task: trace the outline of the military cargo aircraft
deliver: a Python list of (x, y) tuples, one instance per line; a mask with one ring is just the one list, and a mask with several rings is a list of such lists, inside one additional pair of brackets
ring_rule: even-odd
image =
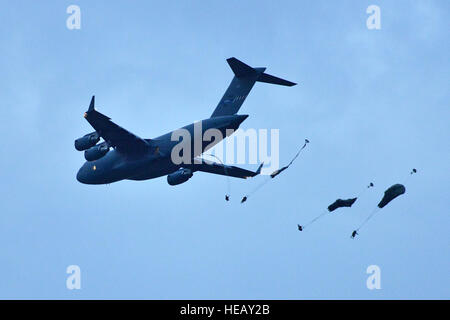
[(174, 160), (172, 149), (181, 142), (172, 138), (176, 130), (152, 139), (143, 139), (116, 124), (109, 118), (95, 109), (95, 96), (92, 97), (88, 110), (84, 113), (84, 117), (95, 131), (75, 140), (75, 148), (79, 151), (84, 151), (86, 161), (79, 170), (76, 177), (79, 182), (86, 184), (108, 184), (122, 180), (147, 180), (167, 175), (167, 182), (171, 185), (177, 185), (185, 182), (191, 178), (194, 172), (199, 171), (239, 178), (254, 177), (260, 173), (262, 163), (256, 172), (241, 168), (208, 161), (199, 157), (207, 150), (228, 136), (232, 130), (236, 130), (249, 115), (237, 115), (238, 111), (252, 88), (256, 82), (262, 82), (286, 86), (293, 86), (297, 84), (265, 73), (266, 68), (253, 68), (233, 57), (226, 60), (234, 73), (234, 77), (225, 93), (212, 114), (210, 118), (203, 120), (199, 123), (193, 123), (177, 130), (184, 130), (190, 134), (191, 140), (187, 142), (194, 146), (196, 135), (196, 125), (200, 124), (201, 136), (209, 129), (219, 130), (223, 137), (212, 142), (201, 140), (200, 148), (186, 148), (191, 150), (187, 157), (190, 161), (179, 162)]

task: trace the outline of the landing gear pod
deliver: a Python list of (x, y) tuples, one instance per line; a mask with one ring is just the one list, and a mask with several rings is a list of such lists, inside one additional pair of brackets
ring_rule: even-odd
[(193, 175), (192, 170), (183, 168), (181, 168), (175, 172), (170, 174), (167, 176), (167, 180), (168, 184), (173, 186), (176, 185), (183, 183), (190, 179)]

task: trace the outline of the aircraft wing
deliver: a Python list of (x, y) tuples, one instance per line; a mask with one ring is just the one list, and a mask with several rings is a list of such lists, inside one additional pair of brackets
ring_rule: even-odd
[(120, 152), (129, 153), (136, 153), (147, 150), (150, 146), (148, 142), (123, 128), (111, 121), (110, 118), (95, 110), (94, 106), (95, 104), (95, 96), (93, 96), (88, 111), (83, 115), (86, 119), (105, 141), (111, 146), (118, 149)]
[(229, 166), (213, 162), (198, 158), (194, 158), (194, 163), (192, 167), (193, 171), (200, 171), (210, 173), (239, 178), (244, 178), (244, 179), (256, 176), (256, 175), (260, 174), (261, 169), (263, 164), (262, 163), (256, 172), (233, 166)]

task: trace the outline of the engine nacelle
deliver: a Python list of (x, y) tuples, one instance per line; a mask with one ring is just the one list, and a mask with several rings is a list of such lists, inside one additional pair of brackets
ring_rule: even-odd
[(87, 134), (84, 136), (75, 140), (75, 142), (74, 142), (76, 150), (81, 151), (88, 149), (95, 145), (100, 139), (100, 137), (98, 133), (97, 132), (94, 132)]
[(85, 151), (84, 155), (86, 160), (88, 161), (92, 161), (97, 160), (104, 156), (108, 153), (109, 149), (109, 145), (105, 142), (104, 142), (90, 148), (86, 150)]
[(193, 174), (192, 170), (184, 168), (182, 168), (177, 171), (168, 175), (167, 177), (167, 181), (169, 185), (177, 185), (185, 182), (190, 179), (193, 175)]

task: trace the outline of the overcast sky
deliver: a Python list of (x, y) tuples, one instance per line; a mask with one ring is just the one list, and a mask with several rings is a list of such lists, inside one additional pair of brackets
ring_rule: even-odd
[[(450, 170), (449, 130), (449, 23), (450, 3), (446, 1), (171, 1), (73, 1), (3, 1), (0, 12), (0, 82), (1, 102), (0, 132), (2, 136), (0, 224), (0, 298), (19, 298), (282, 299), (323, 298), (391, 299), (396, 298), (450, 298), (449, 174)], [(234, 56), (253, 66), (266, 66), (268, 73), (299, 83), (293, 88), (257, 83), (239, 112), (250, 115), (241, 128), (280, 129), (280, 162), (287, 163), (307, 137), (311, 142), (291, 168), (252, 195), (244, 205), (238, 199), (265, 179), (231, 180), (231, 202), (224, 202), (227, 178), (198, 172), (187, 183), (171, 188), (164, 177), (142, 182), (124, 181), (105, 186), (91, 186), (78, 183), (74, 177), (85, 158), (73, 148), (73, 140), (93, 130), (82, 117), (92, 94), (96, 94), (98, 109), (119, 124), (141, 137), (152, 138), (211, 115), (233, 75), (224, 59)], [(405, 183), (407, 193), (390, 203), (362, 229), (357, 239), (351, 241), (350, 234), (377, 205), (385, 189), (395, 183)], [(357, 196), (370, 181), (376, 184), (349, 209), (338, 210), (301, 233), (296, 228), (322, 212), (334, 199)], [(66, 267), (75, 264), (81, 267), (81, 290), (66, 289)], [(381, 7), (381, 30), (366, 29), (367, 7), (373, 3)], [(81, 30), (68, 30), (66, 8), (73, 3), (81, 7)], [(367, 290), (367, 266), (378, 265), (381, 270), (381, 290)], [(411, 168), (417, 168), (419, 173), (407, 180)]]

